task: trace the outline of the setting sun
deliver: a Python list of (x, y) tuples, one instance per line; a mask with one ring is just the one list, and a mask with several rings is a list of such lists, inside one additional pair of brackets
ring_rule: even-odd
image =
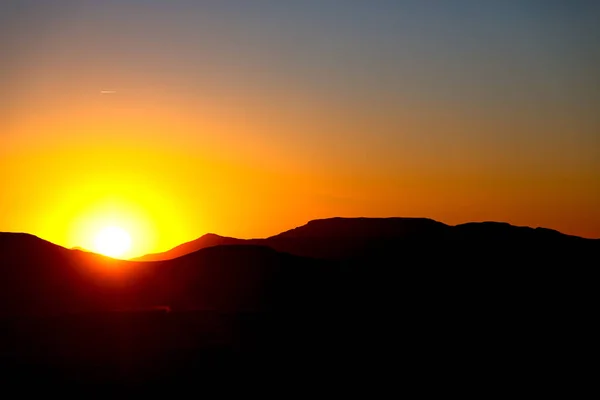
[(131, 248), (131, 237), (124, 229), (115, 226), (111, 226), (103, 229), (98, 233), (95, 239), (95, 251), (107, 256), (114, 257), (119, 257), (126, 253)]

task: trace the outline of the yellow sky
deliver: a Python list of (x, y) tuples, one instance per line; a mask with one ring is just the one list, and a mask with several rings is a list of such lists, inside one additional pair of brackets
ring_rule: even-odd
[(79, 4), (38, 2), (38, 7), (9, 7), (0, 16), (0, 86), (0, 231), (28, 232), (67, 247), (92, 247), (96, 233), (111, 224), (130, 232), (134, 244), (125, 257), (166, 250), (208, 232), (244, 238), (269, 236), (319, 218), (339, 216), (404, 216), (427, 217), (451, 224), (487, 220), (550, 228), (585, 237), (600, 237), (600, 131), (597, 67), (597, 20), (589, 9), (548, 7), (543, 14), (529, 3), (500, 2), (473, 9), (471, 3), (433, 8), (415, 3), (407, 9), (399, 3), (357, 3), (342, 9), (329, 2), (275, 2), (252, 8), (242, 1), (204, 3), (174, 1), (166, 2), (91, 2)]
[(47, 111), (12, 120), (10, 136), (4, 142), (0, 167), (2, 171), (1, 226), (5, 231), (26, 231), (67, 247), (79, 246), (93, 249), (94, 236), (106, 226), (120, 226), (131, 234), (134, 244), (124, 258), (165, 250), (208, 232), (240, 237), (265, 237), (302, 224), (311, 219), (338, 216), (423, 216), (454, 224), (476, 220), (498, 220), (525, 225), (550, 227), (569, 233), (593, 237), (600, 236), (600, 215), (594, 190), (597, 176), (580, 171), (553, 171), (544, 164), (522, 170), (507, 162), (497, 167), (506, 157), (498, 156), (486, 163), (484, 159), (475, 159), (459, 148), (444, 154), (432, 150), (416, 154), (396, 149), (346, 149), (343, 141), (332, 147), (311, 149), (307, 143), (266, 140), (259, 122), (246, 118), (244, 125), (214, 111), (197, 120), (192, 112), (176, 113), (184, 107), (122, 111), (116, 93), (108, 105), (92, 107), (84, 102), (70, 106), (48, 107)]

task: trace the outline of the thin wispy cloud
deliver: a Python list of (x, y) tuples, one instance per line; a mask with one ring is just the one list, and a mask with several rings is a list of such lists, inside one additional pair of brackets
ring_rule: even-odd
[(116, 93), (116, 90), (101, 90), (100, 93), (103, 94), (112, 94)]

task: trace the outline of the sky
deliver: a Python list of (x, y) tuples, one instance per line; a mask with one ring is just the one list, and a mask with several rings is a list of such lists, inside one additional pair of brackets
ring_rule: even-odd
[(0, 231), (28, 232), (64, 246), (89, 248), (97, 231), (111, 224), (129, 231), (134, 243), (127, 257), (165, 250), (208, 232), (243, 238), (270, 236), (317, 218), (339, 216), (426, 217), (450, 224), (474, 221), (505, 221), (516, 225), (541, 226), (580, 236), (600, 238), (600, 13), (600, 2), (570, 0), (472, 1), (330, 0), (276, 1), (106, 0), (100, 1), (4, 0), (0, 10)]

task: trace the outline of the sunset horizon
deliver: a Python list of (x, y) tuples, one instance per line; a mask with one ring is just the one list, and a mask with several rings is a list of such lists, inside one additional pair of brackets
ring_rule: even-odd
[(564, 232), (545, 226), (531, 226), (514, 224), (504, 221), (478, 220), (463, 221), (453, 224), (449, 224), (445, 222), (422, 216), (414, 216), (410, 217), (402, 216), (339, 216), (334, 216), (312, 219), (263, 236), (237, 236), (214, 231), (201, 233), (174, 245), (137, 254), (132, 252), (131, 248), (135, 244), (136, 238), (131, 236), (130, 232), (116, 225), (107, 224), (92, 235), (94, 240), (90, 240), (88, 247), (77, 244), (73, 246), (65, 246), (30, 232), (14, 231), (5, 233), (16, 233), (29, 234), (65, 248), (73, 250), (80, 250), (95, 253), (119, 260), (137, 260), (153, 254), (161, 254), (185, 244), (213, 235), (219, 237), (232, 238), (242, 240), (265, 240), (287, 231), (301, 227), (312, 222), (341, 219), (356, 220), (376, 220), (399, 219), (431, 220), (449, 226), (458, 226), (468, 224), (484, 224), (489, 223), (504, 224), (518, 228), (542, 229), (559, 232), (560, 234), (594, 240), (600, 240), (600, 238), (575, 235)]
[(384, 217), (389, 216), (426, 217), (452, 225), (472, 221), (500, 221), (523, 226), (540, 226), (583, 237), (600, 238), (600, 149), (599, 121), (592, 105), (600, 103), (591, 70), (597, 53), (588, 44), (589, 33), (598, 31), (584, 5), (538, 7), (528, 2), (508, 2), (479, 8), (468, 2), (430, 7), (418, 2), (377, 2), (340, 8), (330, 1), (289, 4), (229, 2), (216, 3), (162, 2), (43, 3), (35, 1), (6, 9), (1, 43), (12, 54), (1, 80), (7, 101), (1, 107), (0, 168), (4, 173), (0, 185), (1, 230), (29, 232), (66, 247), (92, 247), (97, 233), (108, 226), (118, 226), (132, 237), (130, 256), (162, 251), (209, 232), (245, 238), (268, 236), (313, 219), (340, 216)]
[(418, 392), (434, 398), (477, 393), (477, 397), (530, 392), (577, 399), (595, 374), (587, 365), (597, 340), (592, 329), (597, 293), (595, 263), (600, 251), (600, 0), (1, 0), (0, 5), (0, 379), (6, 394), (36, 391), (64, 397), (75, 388), (81, 399), (108, 389), (117, 400), (190, 393), (206, 397), (231, 391), (263, 397), (271, 389), (282, 399), (303, 390), (314, 395), (376, 399), (392, 392), (401, 398)]

